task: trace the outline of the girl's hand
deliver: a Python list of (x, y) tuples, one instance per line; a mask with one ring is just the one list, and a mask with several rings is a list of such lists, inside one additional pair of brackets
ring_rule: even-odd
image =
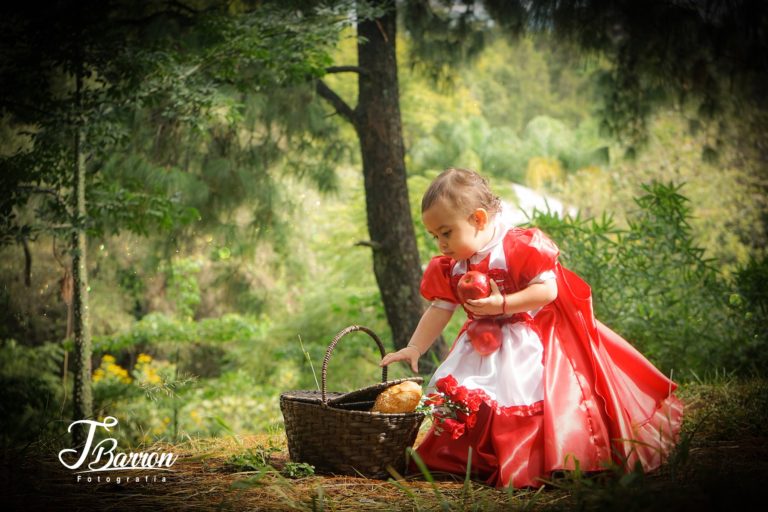
[(388, 353), (381, 359), (380, 366), (387, 366), (393, 362), (402, 361), (409, 361), (412, 369), (414, 373), (418, 373), (418, 360), (421, 355), (418, 349), (412, 346), (408, 346), (394, 353)]
[(491, 316), (503, 314), (504, 299), (494, 279), (490, 279), (491, 294), (487, 297), (482, 299), (470, 299), (465, 302), (466, 307), (474, 316)]

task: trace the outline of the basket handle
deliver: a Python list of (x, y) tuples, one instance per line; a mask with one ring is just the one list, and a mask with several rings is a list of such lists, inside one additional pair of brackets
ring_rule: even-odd
[[(383, 344), (379, 337), (371, 330), (367, 327), (356, 325), (351, 325), (341, 331), (333, 338), (326, 351), (322, 366), (322, 403), (324, 406), (327, 402), (326, 388), (327, 374), (327, 366), (333, 350), (342, 337), (354, 331), (362, 331), (369, 335), (377, 344), (383, 359), (386, 352)], [(387, 378), (387, 368), (385, 365), (382, 369), (382, 383), (386, 382)]]

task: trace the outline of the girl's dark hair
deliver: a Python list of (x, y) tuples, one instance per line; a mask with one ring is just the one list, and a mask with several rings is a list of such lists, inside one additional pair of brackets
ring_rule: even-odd
[(491, 214), (495, 214), (501, 211), (501, 201), (490, 189), (487, 180), (474, 171), (461, 168), (448, 168), (441, 173), (430, 185), (423, 197), (421, 209), (422, 213), (439, 201), (447, 201), (449, 205), (464, 213), (471, 214), (476, 208), (483, 208)]

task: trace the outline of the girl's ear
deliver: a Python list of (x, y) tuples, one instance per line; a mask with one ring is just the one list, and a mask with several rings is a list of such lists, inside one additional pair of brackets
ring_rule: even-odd
[(483, 208), (478, 208), (472, 213), (471, 218), (476, 227), (481, 230), (485, 228), (487, 224), (489, 219), (489, 215), (487, 211)]

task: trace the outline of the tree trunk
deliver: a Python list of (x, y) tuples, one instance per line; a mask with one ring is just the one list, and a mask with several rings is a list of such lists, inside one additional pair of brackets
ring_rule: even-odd
[[(92, 351), (88, 300), (87, 245), (85, 229), (86, 210), (85, 199), (85, 183), (86, 179), (84, 145), (84, 128), (81, 120), (78, 120), (75, 133), (74, 154), (74, 177), (73, 202), (74, 223), (72, 238), (72, 272), (74, 284), (73, 305), (75, 348), (75, 362), (73, 399), (75, 420), (88, 419), (93, 416), (91, 378), (92, 368), (91, 359)], [(76, 80), (76, 103), (81, 104), (83, 70), (78, 70)], [(85, 429), (73, 428), (72, 432), (74, 445), (79, 446), (85, 439)]]
[(388, 10), (383, 17), (373, 20), (364, 20), (358, 24), (358, 64), (365, 72), (359, 74), (358, 103), (355, 114), (355, 127), (360, 141), (366, 197), (368, 228), (372, 243), (374, 271), (396, 348), (404, 347), (415, 329), (423, 312), (424, 304), (418, 290), (422, 273), (409, 204), (399, 103), (396, 54), (396, 10), (393, 0), (380, 0)]
[[(358, 23), (358, 66), (341, 66), (329, 68), (328, 72), (358, 72), (358, 104), (353, 109), (321, 80), (316, 81), (316, 92), (331, 104), (340, 116), (353, 124), (360, 142), (366, 198), (367, 219), (370, 242), (363, 244), (372, 248), (374, 271), (395, 345), (398, 349), (406, 346), (423, 313), (425, 304), (419, 293), (419, 285), (422, 275), (408, 194), (399, 103), (396, 51), (396, 8), (394, 0), (375, 0), (376, 4), (386, 9), (386, 14), (374, 20), (363, 20)], [(440, 336), (431, 350), (439, 359), (447, 349)], [(433, 358), (422, 359), (424, 372), (434, 369)]]

